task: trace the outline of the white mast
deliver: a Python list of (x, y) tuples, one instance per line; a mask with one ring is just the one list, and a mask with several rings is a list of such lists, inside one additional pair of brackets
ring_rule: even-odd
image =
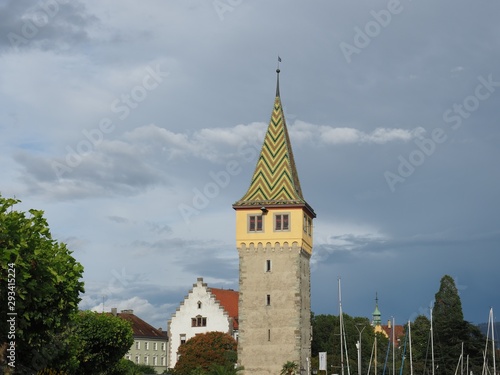
[(432, 375), (435, 375), (435, 369), (434, 354), (433, 335), (433, 310), (431, 306), (430, 311), (430, 325), (431, 343), (431, 357), (432, 371)]
[[(395, 375), (395, 327), (395, 320), (393, 316), (392, 321), (392, 340), (393, 344), (392, 351), (392, 359), (393, 375)], [(432, 375), (434, 375), (433, 373)]]
[(490, 315), (489, 319), (491, 322), (492, 343), (493, 361), (493, 374), (496, 375), (497, 375), (496, 371), (496, 367), (495, 350), (496, 352), (495, 344), (494, 329), (494, 325), (493, 308), (490, 308)]
[(410, 364), (410, 375), (413, 375), (413, 371), (412, 354), (411, 336), (411, 328), (410, 321), (408, 321), (408, 325), (409, 339), (409, 346)]
[(343, 347), (343, 318), (341, 296), (341, 285), (340, 276), (338, 279), (338, 285), (339, 305), (339, 314), (340, 334), (340, 341), (341, 361), (341, 374), (344, 375), (344, 368)]

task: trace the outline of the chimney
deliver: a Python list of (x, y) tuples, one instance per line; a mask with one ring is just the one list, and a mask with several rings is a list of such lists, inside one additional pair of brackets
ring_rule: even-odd
[(391, 321), (389, 318), (387, 325), (388, 328), (391, 329)]
[(116, 316), (117, 314), (117, 308), (111, 308), (111, 311), (112, 315)]

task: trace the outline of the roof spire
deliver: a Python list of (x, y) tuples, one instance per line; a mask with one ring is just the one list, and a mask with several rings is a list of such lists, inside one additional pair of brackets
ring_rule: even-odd
[(284, 112), (279, 94), (279, 64), (282, 58), (278, 57), (277, 82), (276, 95), (269, 125), (265, 136), (264, 141), (249, 188), (243, 197), (238, 201), (233, 204), (233, 208), (240, 207), (263, 207), (271, 205), (278, 206), (301, 206), (306, 207), (312, 217), (316, 216), (313, 210), (303, 198), (292, 150), (289, 136), (286, 125)]
[(376, 296), (375, 300), (376, 304), (375, 305), (375, 309), (372, 315), (373, 319), (372, 321), (372, 325), (375, 326), (381, 325), (381, 315), (380, 311), (378, 307), (378, 292), (376, 292)]

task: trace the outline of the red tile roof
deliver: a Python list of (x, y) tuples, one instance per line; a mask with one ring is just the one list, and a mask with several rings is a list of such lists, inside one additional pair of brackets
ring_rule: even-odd
[(215, 298), (225, 310), (228, 314), (231, 319), (232, 317), (233, 325), (233, 329), (238, 329), (238, 306), (239, 292), (229, 289), (208, 288), (210, 292), (214, 295)]
[(139, 338), (148, 338), (167, 339), (167, 332), (165, 332), (155, 328), (132, 313), (128, 312), (123, 312), (115, 314), (120, 318), (130, 322), (133, 330), (133, 336)]
[[(398, 343), (398, 339), (402, 339), (405, 336), (405, 327), (401, 325), (395, 325), (394, 328), (394, 337), (395, 341), (393, 344), (397, 347), (402, 340)], [(392, 339), (392, 328), (388, 325), (381, 325), (381, 327), (385, 333), (388, 338)]]

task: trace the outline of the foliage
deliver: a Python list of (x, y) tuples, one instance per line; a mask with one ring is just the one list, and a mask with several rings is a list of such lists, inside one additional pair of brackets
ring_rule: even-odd
[(108, 375), (143, 375), (156, 374), (154, 367), (142, 364), (136, 364), (133, 362), (124, 358), (121, 358), (116, 366), (110, 371), (108, 371)]
[(213, 364), (210, 368), (208, 374), (209, 375), (237, 375), (240, 370), (241, 372), (242, 368), (243, 367), (238, 367), (227, 365)]
[[(0, 300), (7, 302), (0, 305), (0, 315), (4, 317), (10, 312), (16, 312), (15, 321), (16, 365), (20, 374), (24, 371), (28, 373), (42, 369), (53, 363), (57, 357), (64, 354), (70, 344), (67, 337), (64, 333), (73, 316), (77, 311), (80, 295), (84, 290), (82, 281), (83, 267), (73, 257), (64, 243), (59, 243), (52, 238), (47, 222), (42, 211), (30, 209), (28, 213), (13, 210), (13, 207), (21, 201), (14, 199), (7, 199), (0, 196)], [(8, 338), (9, 328), (7, 319), (0, 319), (0, 343), (10, 342), (12, 337)]]
[(287, 361), (284, 365), (283, 363), (282, 369), (280, 373), (280, 375), (290, 375), (294, 374), (298, 367), (297, 363), (292, 361)]
[(226, 333), (218, 332), (209, 332), (196, 335), (180, 346), (179, 351), (180, 357), (175, 366), (175, 373), (181, 375), (188, 375), (194, 370), (198, 368), (208, 372), (213, 365), (218, 365), (233, 368), (236, 361), (236, 354), (237, 344), (233, 337)]
[(80, 343), (80, 351), (78, 355), (80, 363), (77, 374), (95, 374), (104, 373), (109, 370), (120, 364), (120, 360), (127, 352), (133, 344), (133, 333), (130, 323), (110, 314), (104, 314), (88, 311), (78, 313), (76, 320), (75, 333)]
[(157, 373), (154, 367), (148, 365), (142, 364), (134, 364), (135, 368), (135, 372), (129, 375), (144, 375), (157, 374)]
[(462, 343), (464, 348), (464, 356), (469, 356), (469, 369), (475, 372), (479, 372), (483, 361), (481, 351), (484, 343), (484, 339), (478, 328), (465, 321), (463, 317), (462, 306), (460, 298), (452, 276), (444, 275), (441, 280), (439, 290), (435, 295), (435, 302), (433, 314), (434, 345), (436, 356), (436, 365), (439, 365), (438, 374), (454, 373), (462, 351)]

